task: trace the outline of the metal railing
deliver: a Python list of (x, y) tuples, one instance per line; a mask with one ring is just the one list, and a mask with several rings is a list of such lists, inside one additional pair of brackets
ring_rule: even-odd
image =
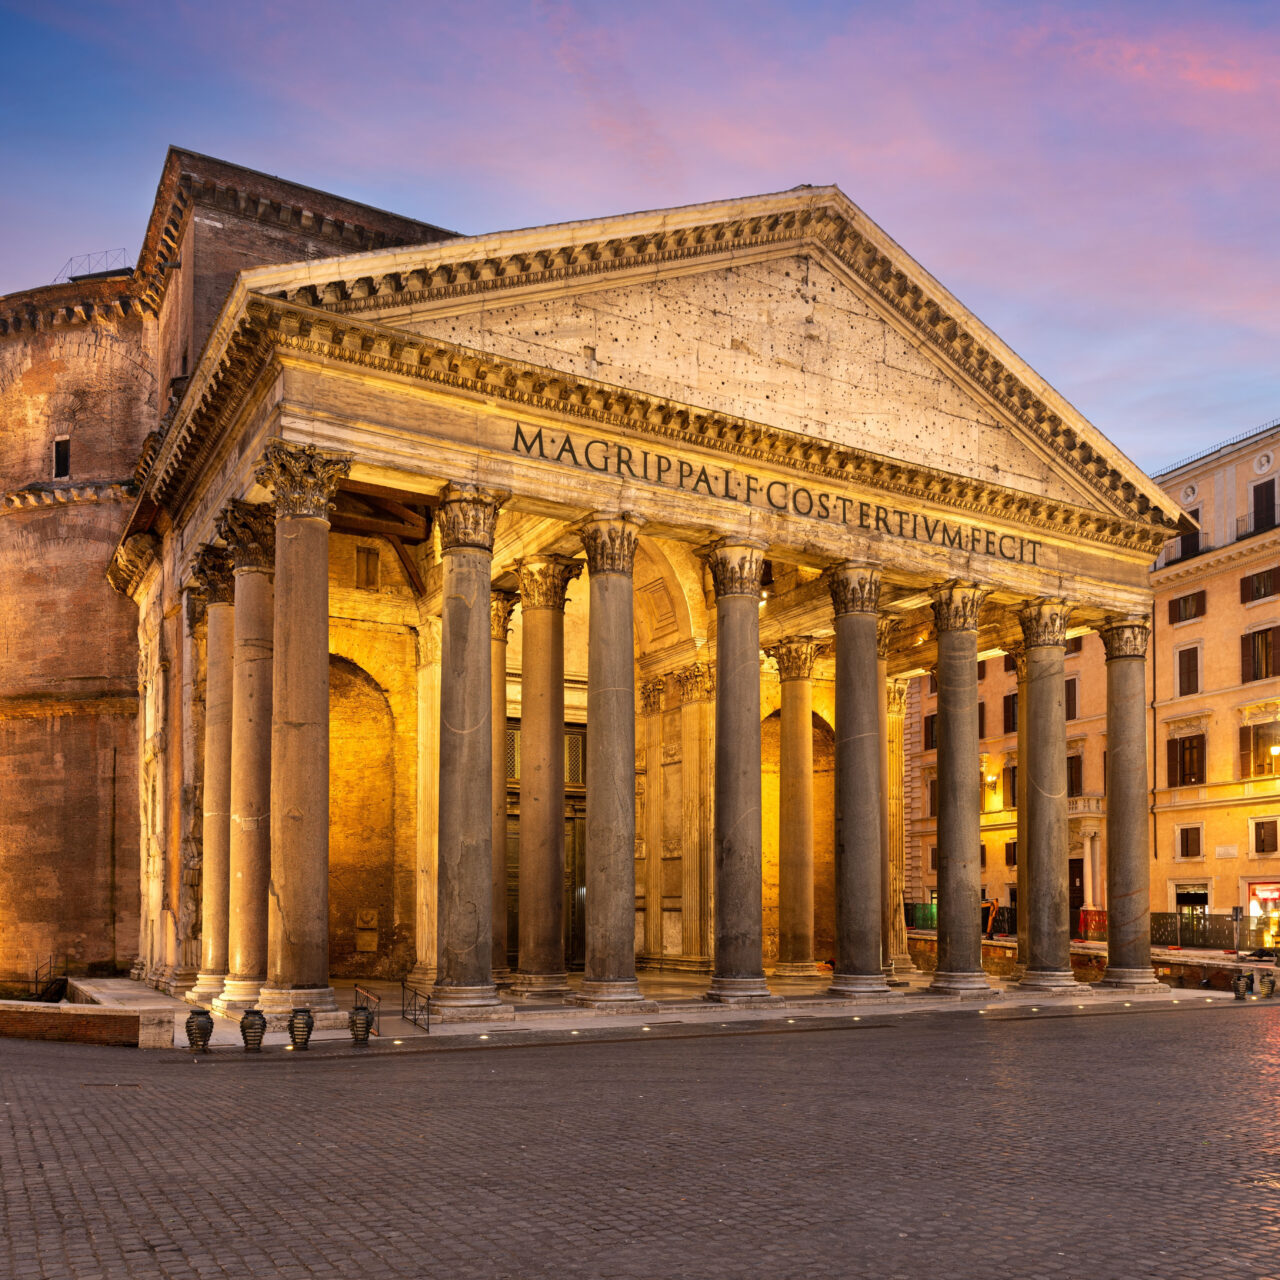
[(55, 955), (51, 955), (42, 963), (38, 962), (29, 983), (29, 999), (34, 1002), (50, 1002), (55, 1003), (61, 1001), (67, 995), (69, 966), (68, 958), (64, 955), (60, 974), (56, 969), (57, 959)]
[(1259, 512), (1253, 512), (1237, 517), (1236, 526), (1236, 541), (1276, 528), (1277, 523), (1274, 511), (1265, 511)]
[(373, 1035), (380, 1036), (380, 1018), (381, 996), (357, 984), (354, 988), (354, 1008), (369, 1008), (373, 1016), (373, 1021), (370, 1030)]
[(430, 1008), (428, 995), (402, 981), (401, 1018), (421, 1028), (429, 1034), (430, 1028)]

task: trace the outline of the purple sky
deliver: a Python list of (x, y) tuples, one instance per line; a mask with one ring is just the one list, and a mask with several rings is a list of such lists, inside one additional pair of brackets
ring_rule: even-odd
[(341, 4), (318, 0), (133, 3), (0, 0), (0, 82), (7, 87), (0, 146), (0, 293), (49, 282), (70, 255), (138, 243), (169, 142), (471, 233), (782, 189), (802, 183), (836, 183), (1133, 458), (1154, 468), (1280, 415), (1280, 9), (1272, 0), (1069, 3), (653, 1), (642, 6), (549, 0)]

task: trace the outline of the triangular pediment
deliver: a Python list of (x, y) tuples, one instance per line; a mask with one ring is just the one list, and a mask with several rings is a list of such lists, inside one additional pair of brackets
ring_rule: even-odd
[(778, 195), (506, 233), (246, 273), (239, 287), (516, 360), (770, 424), (780, 429), (1172, 530), (1183, 516), (1165, 494), (836, 188), (800, 188)]

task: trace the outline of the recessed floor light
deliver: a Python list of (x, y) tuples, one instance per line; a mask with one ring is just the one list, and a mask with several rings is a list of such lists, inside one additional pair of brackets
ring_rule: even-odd
[(483, 1040), (487, 1040), (490, 1036), (487, 1034), (480, 1034), (479, 1039)]

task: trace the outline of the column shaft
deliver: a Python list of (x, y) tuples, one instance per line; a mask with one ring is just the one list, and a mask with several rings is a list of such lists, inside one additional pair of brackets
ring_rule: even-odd
[(1027, 666), (1025, 649), (1019, 647), (1014, 655), (1016, 667), (1016, 720), (1018, 769), (1016, 783), (1017, 824), (1016, 829), (1017, 855), (1016, 877), (1017, 895), (1016, 925), (1017, 929), (1017, 962), (1025, 967), (1029, 958), (1028, 923), (1030, 912), (1029, 888), (1028, 765), (1029, 748)]
[(507, 713), (507, 659), (509, 626), (517, 596), (509, 592), (494, 592), (491, 598), (491, 672), (492, 832), (492, 970), (495, 981), (505, 984), (510, 980), (511, 972), (508, 957), (507, 859), (506, 852), (507, 800), (506, 735)]
[(440, 713), (440, 618), (423, 613), (416, 631), (417, 759), (415, 869), (414, 885), (415, 923), (414, 937), (415, 962), (405, 981), (420, 991), (431, 991), (437, 977), (437, 864)]
[(883, 943), (887, 962), (891, 964), (897, 980), (892, 985), (902, 985), (906, 975), (918, 972), (909, 953), (904, 910), (906, 892), (905, 855), (905, 732), (904, 718), (907, 681), (894, 679), (886, 682), (885, 762), (886, 766), (882, 787), (885, 799), (881, 818), (888, 824), (883, 838), (885, 846), (883, 900), (884, 904)]

